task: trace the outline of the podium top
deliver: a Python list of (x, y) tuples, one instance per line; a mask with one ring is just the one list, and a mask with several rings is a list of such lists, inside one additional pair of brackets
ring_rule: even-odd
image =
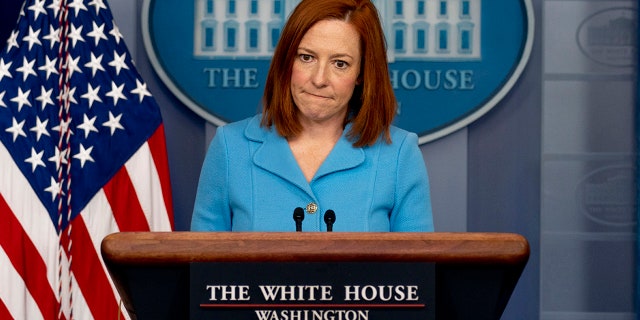
[(416, 261), (442, 263), (456, 263), (525, 265), (529, 256), (529, 244), (523, 236), (511, 233), (474, 233), (470, 232), (450, 233), (394, 233), (390, 232), (378, 233), (364, 233), (336, 232), (332, 233), (252, 232), (123, 232), (108, 235), (102, 242), (102, 254), (105, 261), (127, 265), (168, 264), (181, 264), (193, 262), (224, 261)]

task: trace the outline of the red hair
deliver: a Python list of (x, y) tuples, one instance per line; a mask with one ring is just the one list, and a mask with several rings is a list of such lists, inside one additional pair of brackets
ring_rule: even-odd
[(310, 28), (319, 21), (336, 19), (347, 22), (355, 28), (359, 35), (362, 55), (359, 82), (349, 103), (349, 108), (345, 124), (350, 122), (352, 126), (347, 135), (356, 147), (374, 144), (383, 135), (387, 143), (391, 142), (389, 128), (396, 113), (396, 101), (390, 80), (387, 61), (386, 44), (378, 12), (370, 0), (303, 0), (293, 11), (284, 27), (278, 44), (275, 50), (265, 84), (261, 125), (267, 127), (275, 126), (278, 133), (284, 137), (295, 137), (302, 129), (297, 117), (297, 108), (293, 101), (290, 89), (293, 63), (297, 55), (297, 49), (303, 37)]

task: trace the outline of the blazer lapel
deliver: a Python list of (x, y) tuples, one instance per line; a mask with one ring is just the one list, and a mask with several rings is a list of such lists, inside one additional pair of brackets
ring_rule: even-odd
[[(347, 139), (344, 133), (343, 134), (316, 173), (313, 179), (314, 181), (328, 174), (338, 171), (350, 169), (361, 165), (365, 159), (365, 154), (363, 149), (353, 147), (351, 142)], [(348, 131), (349, 127), (345, 128), (345, 133)]]
[(259, 127), (259, 117), (257, 122), (253, 121), (247, 128), (245, 135), (251, 140), (262, 143), (257, 148), (253, 156), (253, 161), (255, 165), (280, 177), (288, 181), (313, 197), (313, 194), (296, 161), (292, 153), (286, 140), (282, 137), (274, 130), (269, 130)]

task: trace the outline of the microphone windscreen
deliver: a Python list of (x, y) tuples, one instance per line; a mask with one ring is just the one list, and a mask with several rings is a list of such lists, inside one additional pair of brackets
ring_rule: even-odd
[(296, 221), (300, 221), (304, 220), (304, 209), (300, 208), (302, 207), (298, 207), (294, 209), (293, 215), (293, 219)]
[(324, 216), (324, 219), (325, 223), (329, 224), (333, 224), (335, 222), (336, 218), (335, 212), (333, 210), (329, 209), (330, 210), (327, 210)]

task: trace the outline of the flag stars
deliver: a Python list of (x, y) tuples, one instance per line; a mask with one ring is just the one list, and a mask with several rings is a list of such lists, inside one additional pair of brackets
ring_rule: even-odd
[(9, 68), (10, 68), (13, 62), (11, 61), (10, 61), (7, 63), (6, 64), (2, 58), (0, 58), (0, 82), (6, 75), (8, 78), (12, 78), (12, 74), (9, 72)]
[(147, 89), (146, 83), (144, 83), (136, 79), (136, 89), (131, 90), (131, 93), (136, 94), (139, 96), (139, 102), (141, 103), (143, 100), (145, 96), (152, 96), (150, 92)]
[(89, 108), (91, 108), (94, 101), (102, 102), (102, 101), (98, 94), (100, 87), (99, 85), (95, 88), (92, 87), (91, 83), (88, 83), (87, 93), (81, 95), (81, 98), (87, 99), (88, 100)]
[(59, 35), (60, 29), (56, 29), (51, 24), (49, 27), (49, 34), (46, 34), (48, 35), (41, 37), (45, 40), (48, 40), (50, 43), (50, 49), (53, 49), (54, 45), (58, 42), (59, 42)]
[(85, 113), (82, 118), (84, 118), (83, 123), (77, 126), (80, 129), (85, 131), (85, 138), (87, 138), (91, 131), (92, 132), (98, 132), (97, 128), (94, 125), (95, 122), (97, 117), (95, 115), (93, 118), (89, 119)]
[(55, 153), (53, 157), (48, 158), (48, 161), (53, 162), (56, 166), (56, 171), (60, 169), (61, 164), (65, 164), (65, 165), (69, 162), (67, 161), (68, 153), (68, 149), (65, 149), (65, 151), (60, 151), (59, 147), (55, 147)]
[(7, 106), (4, 102), (4, 98), (6, 91), (2, 91), (1, 93), (0, 91), (0, 107), (4, 107), (7, 108)]
[(103, 24), (99, 26), (94, 22), (93, 23), (93, 28), (91, 32), (87, 33), (87, 35), (94, 38), (94, 42), (97, 47), (98, 44), (101, 39), (106, 40), (108, 40), (105, 34), (104, 33), (104, 27), (105, 25)]
[(31, 90), (30, 89), (25, 92), (23, 92), (21, 88), (18, 88), (18, 92), (16, 97), (13, 98), (9, 100), (18, 104), (18, 112), (20, 112), (23, 106), (26, 105), (30, 107), (31, 107), (31, 104), (28, 98), (29, 95)]
[[(16, 162), (29, 178), (42, 174), (33, 184), (39, 199), (60, 201), (65, 211), (72, 206), (66, 198), (71, 196), (70, 173), (67, 169), (91, 169), (99, 164), (112, 172), (127, 161), (120, 149), (131, 147), (123, 141), (141, 142), (148, 138), (148, 131), (157, 127), (156, 120), (135, 124), (139, 129), (129, 132), (134, 124), (128, 124), (125, 112), (130, 109), (136, 113), (157, 115), (156, 104), (143, 105), (153, 99), (149, 86), (135, 71), (134, 63), (124, 44), (124, 39), (108, 10), (107, 0), (30, 0), (22, 7), (21, 29), (14, 30), (6, 44), (7, 51), (0, 49), (0, 113), (7, 113), (0, 129)], [(82, 198), (85, 192), (96, 190), (82, 185), (77, 185), (74, 192)], [(83, 181), (76, 179), (76, 183), (97, 183), (100, 181)], [(135, 102), (137, 97), (141, 104)]]
[(73, 46), (74, 48), (78, 41), (85, 42), (85, 41), (81, 34), (82, 32), (83, 26), (78, 27), (78, 29), (75, 25), (71, 25), (71, 30), (68, 35), (68, 38), (72, 40), (72, 48)]
[(110, 91), (105, 95), (111, 97), (114, 101), (114, 106), (117, 105), (119, 99), (127, 100), (127, 98), (123, 95), (124, 83), (119, 86), (117, 86), (112, 80), (111, 85), (111, 91)]
[(83, 10), (87, 11), (88, 10), (84, 4), (83, 5), (83, 0), (73, 0), (73, 2), (69, 4), (68, 3), (68, 7), (75, 9), (75, 16), (77, 17), (80, 11)]
[(19, 48), (19, 46), (17, 40), (19, 33), (19, 31), (18, 30), (14, 30), (9, 37), (7, 41), (7, 52), (9, 52), (13, 46), (14, 47)]
[(115, 39), (115, 41), (118, 45), (120, 41), (121, 38), (122, 40), (123, 36), (120, 32), (119, 29), (115, 23), (115, 21), (113, 21), (113, 29), (108, 33), (111, 34)]
[(58, 183), (52, 176), (50, 179), (50, 186), (44, 189), (45, 192), (50, 192), (52, 196), (52, 201), (54, 201), (58, 195), (62, 196), (64, 194), (61, 183)]
[(53, 0), (53, 2), (48, 6), (46, 7), (48, 8), (52, 10), (53, 10), (55, 19), (56, 18), (58, 18), (58, 15), (61, 5), (60, 6), (61, 0)]
[(77, 71), (77, 72), (82, 73), (82, 70), (78, 67), (79, 59), (80, 61), (80, 56), (74, 57), (76, 58), (70, 57), (67, 61), (67, 66), (66, 64), (69, 80), (73, 75), (73, 73)]
[(126, 52), (121, 55), (119, 55), (114, 49), (114, 59), (110, 62), (108, 64), (116, 69), (116, 75), (120, 75), (119, 74), (122, 69), (129, 69), (129, 67), (127, 66), (125, 61), (126, 57)]
[(45, 80), (48, 80), (51, 74), (58, 74), (58, 71), (56, 66), (57, 58), (55, 58), (52, 60), (47, 56), (45, 56), (46, 61), (45, 64), (39, 67), (38, 70), (46, 72), (46, 75)]
[(119, 129), (124, 130), (124, 128), (120, 123), (120, 119), (121, 121), (122, 114), (121, 114), (116, 117), (115, 118), (111, 111), (109, 111), (109, 119), (108, 121), (103, 123), (103, 126), (109, 127), (111, 132), (111, 136), (113, 136), (116, 130)]
[(94, 6), (95, 8), (96, 14), (99, 14), (99, 10), (102, 9), (107, 9), (105, 4), (104, 4), (103, 0), (92, 0), (89, 4), (90, 6)]
[(36, 100), (41, 102), (41, 108), (43, 111), (48, 104), (54, 105), (53, 100), (52, 102), (51, 96), (53, 89), (46, 90), (45, 86), (41, 86), (41, 92), (40, 96), (36, 97)]
[(25, 82), (29, 75), (32, 75), (37, 76), (37, 75), (33, 68), (35, 63), (35, 59), (34, 59), (30, 61), (25, 57), (23, 57), (23, 64), (22, 66), (17, 68), (16, 71), (23, 73), (23, 82), (24, 80)]
[(42, 122), (38, 116), (36, 119), (36, 124), (34, 127), (30, 128), (30, 131), (34, 132), (36, 135), (36, 141), (40, 141), (39, 140), (43, 135), (50, 136), (50, 135), (47, 129), (48, 121), (50, 120), (46, 119)]
[(87, 149), (81, 144), (80, 145), (80, 151), (72, 157), (76, 159), (80, 160), (82, 169), (87, 161), (94, 162), (96, 161), (91, 157), (91, 153), (93, 148), (93, 146), (92, 146)]
[(31, 50), (34, 44), (41, 45), (42, 45), (41, 40), (40, 42), (39, 35), (41, 30), (34, 31), (32, 27), (30, 26), (29, 28), (28, 35), (24, 37), (23, 36), (23, 41), (25, 41), (29, 43), (29, 50)]
[(25, 123), (25, 119), (19, 123), (17, 121), (15, 118), (12, 118), (12, 126), (6, 129), (5, 131), (13, 134), (13, 142), (15, 142), (18, 136), (21, 136), (26, 137), (26, 135), (24, 131), (23, 132), (23, 127)]
[(102, 59), (104, 55), (102, 54), (98, 57), (95, 56), (93, 52), (91, 54), (90, 62), (86, 63), (84, 66), (92, 69), (92, 76), (96, 77), (95, 76), (95, 75), (98, 70), (102, 71), (106, 71), (102, 65)]
[(36, 0), (34, 4), (28, 7), (29, 10), (33, 11), (33, 12), (35, 16), (34, 20), (38, 20), (37, 19), (40, 13), (44, 14), (45, 15), (47, 14), (46, 10), (44, 8), (44, 4), (45, 0)]
[(63, 101), (67, 101), (70, 103), (77, 104), (77, 102), (75, 99), (75, 94), (76, 88), (74, 87), (70, 88), (68, 87), (64, 87), (59, 98), (60, 100), (60, 97)]
[(59, 124), (51, 129), (55, 132), (57, 132), (62, 136), (66, 136), (67, 134), (71, 135), (75, 134), (69, 129), (69, 125), (71, 121), (71, 119), (67, 119), (65, 120), (61, 120)]
[(31, 156), (25, 160), (25, 162), (30, 163), (32, 167), (32, 172), (35, 172), (35, 169), (39, 166), (46, 167), (44, 162), (42, 160), (43, 154), (44, 156), (44, 151), (37, 152), (33, 147), (31, 150)]

